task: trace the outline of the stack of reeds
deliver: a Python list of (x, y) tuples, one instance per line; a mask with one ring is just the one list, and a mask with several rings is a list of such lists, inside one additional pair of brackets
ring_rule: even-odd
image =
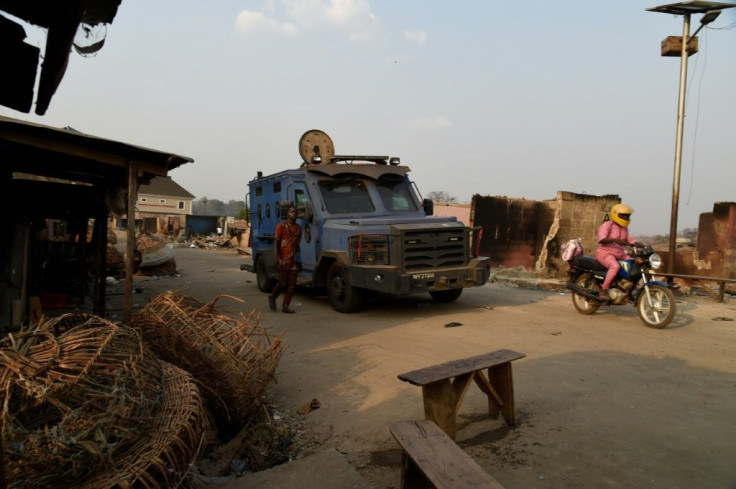
[(249, 315), (229, 313), (215, 306), (216, 302), (223, 297), (239, 300), (228, 296), (219, 296), (209, 303), (202, 303), (195, 299), (173, 292), (167, 292), (152, 299), (149, 304), (134, 315), (130, 324), (139, 331), (149, 347), (163, 360), (171, 363), (189, 372), (200, 382), (203, 393), (219, 427), (229, 430), (239, 429), (259, 406), (258, 402), (264, 390), (273, 379), (285, 344), (280, 337), (271, 338), (253, 310)]
[(2, 433), (6, 480), (12, 481), (12, 487), (69, 487), (104, 488), (116, 486), (156, 488), (177, 487), (184, 480), (208, 429), (207, 416), (196, 385), (186, 372), (160, 361), (147, 349), (134, 329), (114, 324), (95, 316), (83, 314), (72, 314), (41, 321), (39, 325), (0, 340), (0, 400), (2, 404)]

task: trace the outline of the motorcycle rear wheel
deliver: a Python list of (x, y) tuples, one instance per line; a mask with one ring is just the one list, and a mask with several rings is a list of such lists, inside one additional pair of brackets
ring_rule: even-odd
[(663, 286), (654, 284), (649, 286), (649, 296), (647, 296), (646, 290), (642, 290), (636, 305), (640, 318), (645, 325), (651, 328), (662, 329), (669, 325), (675, 315), (675, 299), (671, 290)]
[[(595, 313), (598, 309), (601, 303), (599, 302), (588, 298), (573, 291), (572, 296), (572, 301), (575, 308), (579, 313), (589, 315)], [(585, 288), (596, 294), (600, 292), (600, 288), (590, 274), (584, 274), (577, 278), (573, 283), (581, 288)]]

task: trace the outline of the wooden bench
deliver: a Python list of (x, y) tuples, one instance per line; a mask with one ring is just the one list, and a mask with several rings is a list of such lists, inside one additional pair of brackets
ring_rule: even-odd
[[(514, 425), (514, 397), (511, 361), (525, 357), (522, 353), (505, 349), (494, 352), (448, 362), (397, 375), (400, 380), (422, 387), (425, 418), (433, 421), (453, 440), (456, 433), (456, 415), (472, 380), (488, 396), (489, 416), (495, 419), (501, 412), (507, 424)], [(488, 370), (487, 378), (483, 372), (484, 368)]]
[[(699, 285), (706, 292), (718, 302), (723, 302), (726, 284), (736, 283), (736, 279), (728, 278), (690, 275), (659, 272), (654, 274), (655, 278), (665, 277), (668, 284), (671, 286), (674, 278), (680, 278)], [(718, 285), (718, 292), (714, 291), (706, 284), (703, 282), (716, 282)]]
[(470, 488), (503, 489), (502, 485), (481, 468), (476, 462), (447, 436), (434, 422), (427, 420), (418, 421), (401, 421), (390, 426), (390, 430), (394, 438), (402, 448), (401, 480), (400, 489), (425, 489), (431, 487), (438, 489), (461, 489)]

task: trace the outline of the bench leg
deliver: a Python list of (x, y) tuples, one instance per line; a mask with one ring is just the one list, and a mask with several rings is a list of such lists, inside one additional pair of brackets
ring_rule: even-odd
[[(502, 400), (502, 404), (500, 407), (501, 412), (508, 425), (512, 426), (515, 424), (514, 411), (514, 394), (511, 362), (488, 368), (488, 375), (489, 381)], [(489, 395), (489, 406), (493, 401)]]
[(454, 440), (456, 432), (456, 420), (455, 393), (452, 385), (449, 379), (445, 379), (422, 386), (423, 399), (425, 415), (425, 419), (433, 421), (452, 439)]
[(478, 371), (474, 377), (475, 382), (481, 390), (488, 398), (488, 404), (489, 416), (493, 419), (497, 419), (500, 413), (504, 402), (501, 397), (496, 391), (489, 381), (481, 371)]
[(400, 489), (431, 489), (433, 486), (429, 483), (427, 479), (414, 462), (410, 458), (405, 451), (402, 451), (401, 474)]

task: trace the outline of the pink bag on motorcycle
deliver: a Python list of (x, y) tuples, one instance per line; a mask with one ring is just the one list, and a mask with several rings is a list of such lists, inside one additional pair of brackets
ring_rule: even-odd
[(581, 255), (583, 252), (582, 242), (581, 238), (575, 238), (568, 241), (562, 245), (561, 250), (561, 258), (566, 261), (570, 261), (576, 256)]

